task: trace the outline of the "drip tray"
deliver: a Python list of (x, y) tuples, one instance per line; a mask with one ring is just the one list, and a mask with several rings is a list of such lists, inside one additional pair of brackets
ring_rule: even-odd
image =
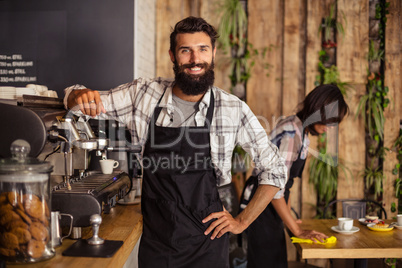
[(83, 257), (98, 257), (107, 258), (112, 257), (123, 244), (123, 241), (105, 240), (103, 245), (92, 245), (88, 244), (86, 240), (80, 239), (73, 244), (61, 254), (64, 256)]

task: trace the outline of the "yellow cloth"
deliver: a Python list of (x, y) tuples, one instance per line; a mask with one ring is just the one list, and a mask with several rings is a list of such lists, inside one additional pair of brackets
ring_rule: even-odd
[(337, 240), (336, 237), (332, 236), (324, 240), (324, 242), (321, 242), (316, 239), (315, 239), (316, 241), (315, 242), (310, 239), (306, 239), (294, 237), (291, 237), (292, 243), (306, 243), (310, 244), (314, 243), (319, 244), (327, 244), (336, 243)]

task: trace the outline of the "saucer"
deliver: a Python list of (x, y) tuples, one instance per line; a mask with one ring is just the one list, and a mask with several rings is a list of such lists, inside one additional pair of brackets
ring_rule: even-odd
[(118, 200), (117, 203), (121, 205), (129, 205), (140, 204), (141, 202), (141, 197), (136, 197), (134, 200), (134, 201), (127, 202), (122, 199)]
[(396, 222), (394, 226), (396, 229), (402, 229), (402, 226), (398, 225), (397, 224)]
[(348, 231), (340, 230), (338, 226), (332, 226), (331, 229), (332, 230), (339, 233), (344, 234), (352, 234), (359, 231), (361, 229), (357, 228), (359, 227), (353, 226), (351, 230)]

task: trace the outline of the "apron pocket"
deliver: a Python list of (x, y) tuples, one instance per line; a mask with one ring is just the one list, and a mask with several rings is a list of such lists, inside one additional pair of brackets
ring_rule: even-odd
[(143, 197), (142, 206), (142, 210), (144, 222), (144, 227), (143, 236), (147, 238), (154, 239), (166, 244), (170, 244), (171, 242), (175, 227), (175, 219), (176, 207), (175, 203), (163, 200), (159, 200), (147, 198)]
[(213, 175), (213, 171), (208, 172), (201, 172), (203, 173), (195, 172), (188, 172), (184, 174), (177, 174), (173, 177), (177, 190), (179, 196), (177, 200), (185, 206), (190, 209), (196, 211), (202, 210), (211, 205), (211, 203), (219, 198), (217, 190), (215, 177)]
[(177, 222), (177, 227), (174, 233), (174, 240), (178, 245), (182, 245), (188, 243), (197, 243), (205, 240), (206, 239), (210, 239), (210, 235), (206, 236), (204, 233), (208, 226), (215, 220), (212, 220), (206, 223), (202, 223), (202, 220), (210, 214), (214, 212), (218, 212), (223, 210), (220, 200), (213, 202), (213, 204), (203, 210), (198, 211), (190, 209), (182, 205), (178, 205), (177, 215), (178, 213)]

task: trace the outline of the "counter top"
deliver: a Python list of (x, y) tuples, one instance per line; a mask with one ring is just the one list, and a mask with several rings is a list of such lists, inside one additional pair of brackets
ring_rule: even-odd
[[(106, 240), (119, 240), (124, 242), (120, 249), (110, 258), (69, 257), (67, 256), (62, 256), (62, 252), (76, 242), (76, 240), (68, 239), (64, 239), (62, 245), (56, 248), (56, 255), (52, 258), (48, 260), (31, 264), (27, 264), (9, 265), (9, 267), (34, 268), (41, 268), (46, 267), (50, 268), (77, 267), (84, 267), (88, 268), (93, 267), (123, 267), (128, 257), (132, 251), (139, 238), (142, 233), (142, 217), (140, 205), (117, 205), (111, 209), (110, 214), (102, 214), (102, 224), (100, 225), (99, 236)], [(91, 227), (82, 228), (82, 238), (85, 239), (92, 237), (92, 232)]]
[[(358, 232), (351, 234), (344, 234), (333, 231), (331, 227), (339, 225), (336, 219), (303, 219), (301, 226), (302, 229), (315, 230), (324, 233), (329, 236), (335, 236), (337, 239), (336, 243), (323, 245), (317, 244), (307, 244), (303, 243), (295, 245), (302, 259), (320, 259), (335, 258), (348, 259), (383, 258), (402, 258), (402, 230), (394, 228), (393, 230), (383, 232), (370, 230), (368, 227), (358, 222), (358, 220), (354, 220), (354, 226), (359, 228)], [(384, 221), (388, 224), (394, 221), (389, 219)]]

